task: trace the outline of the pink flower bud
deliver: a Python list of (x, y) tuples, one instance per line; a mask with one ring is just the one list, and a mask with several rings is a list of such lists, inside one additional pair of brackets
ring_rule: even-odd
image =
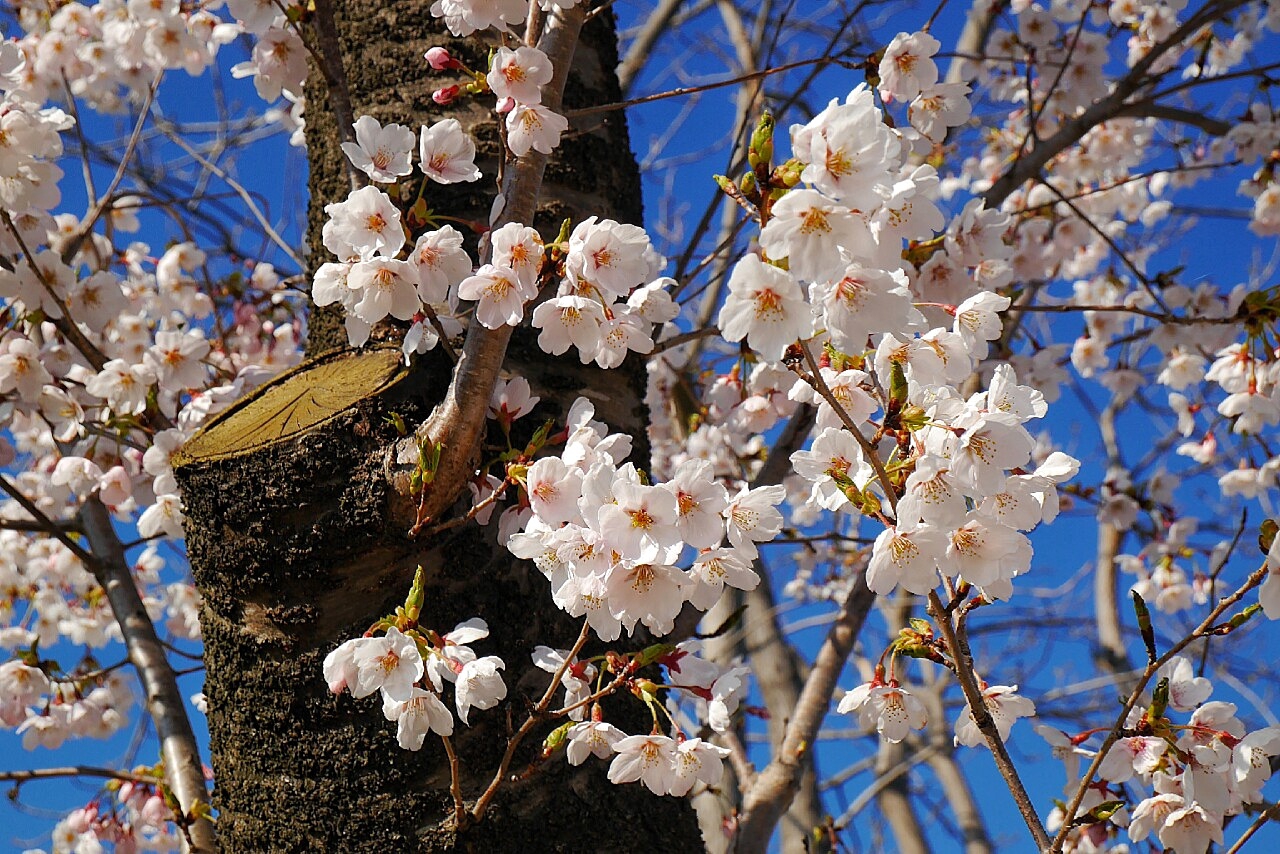
[(446, 105), (450, 103), (458, 96), (460, 86), (456, 85), (441, 88), (432, 94), (432, 100), (439, 105)]
[(161, 827), (171, 813), (161, 797), (157, 793), (146, 800), (139, 811), (139, 819), (143, 822), (154, 827)]
[(497, 113), (504, 114), (514, 109), (516, 105), (516, 101), (511, 97), (505, 97), (498, 100), (495, 109)]
[(67, 817), (67, 827), (73, 832), (77, 834), (83, 834), (89, 831), (93, 822), (97, 815), (97, 807), (91, 806), (72, 811)]
[(435, 71), (454, 70), (460, 67), (460, 63), (454, 59), (446, 48), (436, 46), (426, 50), (425, 57), (430, 67)]

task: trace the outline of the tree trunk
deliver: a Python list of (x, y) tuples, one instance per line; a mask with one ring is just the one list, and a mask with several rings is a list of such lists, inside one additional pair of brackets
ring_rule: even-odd
[[(570, 647), (579, 628), (554, 607), (543, 575), (496, 544), (491, 531), (468, 524), (424, 541), (411, 541), (388, 477), (388, 456), (399, 436), (386, 417), (397, 413), (413, 428), (443, 396), (452, 368), (439, 349), (405, 370), (395, 350), (371, 348), (357, 356), (332, 352), (291, 372), (217, 418), (185, 448), (176, 466), (185, 499), (190, 560), (204, 600), (203, 625), (219, 841), (227, 851), (693, 851), (702, 846), (688, 802), (606, 782), (600, 761), (571, 769), (559, 756), (525, 776), (549, 725), (524, 744), (511, 767), (522, 779), (506, 783), (482, 823), (460, 832), (450, 828), (449, 762), (434, 736), (416, 753), (401, 750), (377, 700), (328, 694), (320, 662), (340, 641), (357, 636), (403, 600), (416, 565), (424, 566), (428, 581), (422, 624), (443, 631), (472, 616), (485, 618), (492, 632), (476, 651), (501, 656), (507, 665), (508, 701), (493, 710), (475, 712), (455, 734), (464, 796), (472, 801), (491, 781), (508, 738), (548, 678), (529, 663), (536, 644)], [(482, 186), (428, 187), (432, 210), (485, 223), (498, 154), (496, 126), (478, 104), (451, 110), (432, 105), (430, 92), (450, 79), (431, 76), (421, 55), (432, 44), (446, 45), (475, 69), (484, 67), (487, 47), (441, 36), (428, 17), (428, 2), (386, 4), (373, 0), (338, 2), (336, 22), (355, 112), (416, 127), (452, 115), (469, 127), (481, 151)], [(620, 111), (584, 119), (549, 166), (536, 225), (553, 236), (563, 218), (596, 215), (639, 221), (639, 182)], [(614, 429), (644, 437), (642, 366), (606, 372), (541, 355), (527, 332), (514, 337), (507, 362), (544, 397), (530, 422), (563, 416), (577, 394), (587, 395)], [(307, 119), (311, 168), (313, 265), (326, 259), (318, 237), (325, 204), (347, 195), (337, 134), (324, 92), (312, 84)], [(585, 28), (564, 100), (567, 109), (617, 100), (613, 23), (606, 10)], [(346, 341), (331, 315), (314, 319), (308, 351), (318, 354)]]

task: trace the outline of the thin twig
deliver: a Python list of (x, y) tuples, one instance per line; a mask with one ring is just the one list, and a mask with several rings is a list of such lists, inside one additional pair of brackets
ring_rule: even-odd
[(815, 659), (788, 724), (786, 734), (771, 761), (757, 776), (755, 783), (746, 794), (735, 834), (735, 850), (741, 854), (762, 854), (767, 850), (772, 831), (779, 819), (786, 811), (799, 785), (802, 756), (810, 750), (821, 723), (826, 714), (840, 674), (875, 598), (862, 577), (858, 576)]
[(1255, 833), (1259, 830), (1269, 821), (1280, 820), (1280, 802), (1269, 806), (1255, 819), (1236, 842), (1227, 850), (1224, 854), (1237, 854)]
[(454, 804), (454, 823), (460, 827), (465, 823), (467, 811), (460, 784), (460, 766), (456, 752), (453, 746), (450, 737), (441, 735), (441, 738), (448, 758), (450, 770), (450, 789)]
[(743, 74), (722, 80), (690, 87), (683, 87), (622, 101), (567, 111), (565, 116), (572, 118), (619, 110), (650, 102), (688, 95), (739, 84), (751, 80), (760, 79), (806, 66), (835, 64), (850, 67), (852, 64), (827, 56), (793, 62)]
[(274, 228), (246, 189), (223, 169), (200, 153), (177, 133), (176, 127), (169, 122), (157, 121), (157, 125), (162, 129), (168, 139), (183, 150), (205, 169), (219, 178), (241, 198), (251, 214), (274, 244), (284, 252), (299, 269), (306, 270), (307, 264)]
[[(314, 0), (315, 13), (314, 22), (319, 51), (313, 52), (328, 90), (331, 107), (335, 115), (339, 136), (344, 141), (353, 141), (355, 120), (347, 77), (342, 59), (342, 51), (337, 31), (332, 0)], [(343, 161), (352, 191), (368, 186), (368, 177), (343, 155)]]
[(33, 780), (54, 779), (73, 777), (94, 777), (155, 785), (164, 782), (159, 778), (149, 775), (96, 766), (68, 766), (52, 768), (8, 771), (0, 771), (0, 782), (10, 782), (21, 783)]
[(75, 234), (70, 237), (62, 252), (63, 263), (69, 264), (91, 232), (98, 219), (102, 216), (108, 206), (113, 203), (115, 193), (126, 172), (141, 137), (142, 131), (164, 74), (161, 70), (156, 75), (148, 89), (138, 117), (112, 180), (106, 189), (80, 223)]
[(886, 470), (877, 450), (863, 434), (828, 387), (816, 361), (807, 342), (801, 342), (800, 346), (810, 369), (810, 374), (804, 378), (834, 410), (844, 425), (852, 434), (866, 456), (886, 494), (886, 499), (896, 515), (897, 497), (896, 489)]
[[(506, 778), (512, 760), (519, 745), (537, 723), (543, 719), (566, 672), (590, 636), (590, 624), (584, 620), (579, 637), (554, 674), (544, 694), (516, 733), (511, 737), (494, 777), (486, 789), (477, 800), (471, 811), (474, 820), (479, 821), (484, 815), (491, 801)], [(577, 705), (561, 711), (566, 714)]]
[(57, 539), (91, 569), (96, 562), (95, 558), (68, 534), (68, 527), (51, 519), (17, 487), (10, 482), (7, 476), (0, 474), (0, 488), (18, 503), (33, 519), (35, 525), (40, 526), (39, 530)]

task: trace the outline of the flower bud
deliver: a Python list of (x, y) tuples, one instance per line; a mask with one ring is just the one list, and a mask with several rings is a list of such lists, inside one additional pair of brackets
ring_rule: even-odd
[(459, 62), (453, 58), (446, 48), (436, 46), (427, 50), (425, 54), (425, 58), (432, 69), (438, 71), (451, 70), (455, 70), (461, 67)]
[(446, 105), (450, 103), (457, 97), (459, 90), (459, 86), (455, 85), (451, 85), (435, 91), (432, 95), (432, 101), (438, 105)]

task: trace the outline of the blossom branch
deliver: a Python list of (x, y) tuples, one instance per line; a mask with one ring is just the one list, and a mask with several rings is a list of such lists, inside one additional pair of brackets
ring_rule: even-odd
[[(483, 817), (489, 805), (506, 777), (516, 750), (523, 740), (540, 720), (545, 716), (553, 698), (572, 662), (580, 652), (590, 635), (590, 624), (584, 621), (580, 634), (574, 645), (556, 670), (544, 694), (516, 733), (509, 739), (508, 744), (494, 777), (486, 789), (477, 800), (471, 812), (472, 818), (477, 821)], [(565, 714), (577, 706), (572, 706), (560, 711)], [(583, 701), (583, 703), (594, 701), (594, 697)]]
[(1062, 851), (1068, 835), (1091, 782), (1109, 752), (1122, 735), (1125, 721), (1140, 699), (1148, 682), (1164, 665), (1193, 642), (1210, 634), (1212, 628), (1225, 611), (1239, 601), (1248, 592), (1261, 584), (1269, 572), (1266, 562), (1248, 576), (1243, 584), (1234, 592), (1220, 601), (1192, 632), (1169, 648), (1166, 652), (1147, 664), (1137, 676), (1135, 685), (1123, 704), (1114, 724), (1101, 745), (1063, 812), (1062, 826), (1052, 841), (1051, 852), (1057, 854)]
[(1078, 115), (1064, 122), (1053, 136), (1039, 142), (1033, 149), (1016, 159), (982, 196), (987, 208), (997, 208), (1020, 186), (1037, 175), (1056, 156), (1078, 141), (1092, 128), (1117, 115), (1128, 106), (1128, 99), (1149, 82), (1148, 73), (1164, 55), (1198, 33), (1207, 21), (1220, 17), (1245, 4), (1249, 0), (1225, 0), (1220, 3), (1209, 3), (1176, 30), (1165, 40), (1153, 46), (1115, 85), (1108, 96), (1093, 103)]
[[(423, 500), (421, 518), (432, 519), (448, 508), (474, 470), (473, 458), (484, 430), (490, 392), (497, 380), (514, 327), (507, 324), (492, 330), (477, 322), (471, 322), (445, 398), (417, 433), (443, 450), (430, 492)], [(538, 46), (551, 61), (554, 76), (543, 89), (543, 102), (549, 110), (558, 110), (585, 12), (581, 5), (567, 10), (558, 9), (551, 15)], [(506, 177), (498, 215), (491, 224), (494, 229), (506, 223), (532, 223), (549, 156), (533, 149), (519, 158)], [(408, 439), (407, 446), (416, 453), (416, 440)]]
[[(63, 311), (61, 317), (51, 319), (58, 331), (86, 358), (96, 371), (101, 371), (108, 360), (97, 346), (90, 342), (77, 325)], [(8, 211), (0, 209), (0, 218), (20, 248), (36, 278), (55, 304), (62, 306), (64, 301), (58, 296), (44, 272), (38, 265), (34, 256), (13, 221)]]
[(70, 530), (83, 530), (78, 524), (74, 529), (65, 523), (54, 521), (49, 517), (17, 487), (10, 482), (7, 476), (0, 474), (0, 488), (19, 504), (34, 519), (30, 524), (33, 530), (45, 533), (57, 539), (90, 568), (96, 562), (94, 556), (87, 551), (75, 540), (68, 535)]
[(807, 342), (801, 342), (800, 346), (811, 371), (804, 378), (834, 410), (844, 425), (852, 434), (866, 456), (886, 494), (886, 498), (891, 508), (896, 511), (897, 503), (897, 494), (896, 489), (883, 464), (876, 449), (860, 430), (831, 391), (826, 382)]

